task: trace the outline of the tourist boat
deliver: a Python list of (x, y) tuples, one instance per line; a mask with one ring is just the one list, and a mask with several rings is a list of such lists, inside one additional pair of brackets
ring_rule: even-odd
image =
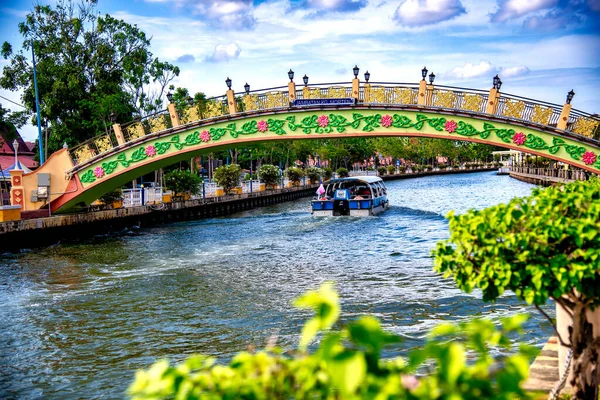
[(376, 215), (382, 212), (390, 206), (387, 197), (387, 189), (384, 183), (380, 177), (368, 176), (356, 176), (353, 177), (337, 179), (328, 181), (325, 185), (320, 187), (311, 203), (312, 209), (312, 214), (316, 216), (367, 216)]

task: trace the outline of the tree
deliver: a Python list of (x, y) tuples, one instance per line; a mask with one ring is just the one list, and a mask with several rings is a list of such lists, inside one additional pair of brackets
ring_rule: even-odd
[(339, 168), (336, 172), (339, 178), (344, 178), (349, 176), (349, 171), (345, 168)]
[(268, 164), (264, 164), (259, 167), (258, 171), (258, 175), (263, 182), (267, 188), (274, 188), (280, 183), (280, 179), (281, 173), (279, 168), (273, 165)]
[(285, 174), (289, 180), (293, 184), (291, 185), (298, 186), (300, 183), (300, 179), (305, 176), (305, 172), (301, 168), (295, 167), (290, 167), (286, 169)]
[(569, 346), (573, 353), (573, 399), (597, 399), (600, 379), (600, 338), (593, 338), (592, 326), (585, 313), (600, 305), (600, 233), (597, 225), (600, 220), (600, 179), (594, 179), (586, 182), (579, 181), (568, 185), (535, 190), (530, 197), (513, 199), (507, 204), (502, 204), (479, 211), (471, 210), (460, 216), (449, 214), (451, 236), (448, 241), (440, 242), (434, 252), (436, 270), (454, 278), (459, 288), (470, 293), (476, 286), (482, 290), (484, 301), (494, 301), (507, 290), (513, 291), (517, 297), (538, 308), (551, 298), (574, 319), (569, 339), (560, 337), (561, 344)]
[(195, 174), (192, 173), (187, 170), (173, 170), (165, 175), (164, 179), (165, 181), (165, 185), (174, 192), (175, 195), (189, 194), (194, 195), (199, 193), (200, 191), (201, 178)]
[[(448, 324), (438, 326), (431, 331), (423, 348), (409, 351), (407, 359), (397, 358), (385, 360), (381, 358), (381, 350), (401, 342), (401, 337), (383, 330), (377, 318), (365, 316), (343, 325), (337, 323), (341, 311), (337, 294), (327, 283), (318, 290), (310, 290), (295, 301), (295, 307), (311, 309), (314, 313), (303, 327), (297, 352), (284, 351), (272, 344), (262, 351), (238, 353), (228, 365), (216, 364), (214, 358), (201, 355), (192, 356), (178, 366), (170, 366), (167, 360), (159, 361), (146, 371), (138, 371), (127, 393), (135, 399), (308, 399), (391, 399), (402, 400), (469, 399), (504, 400), (527, 397), (520, 385), (528, 376), (528, 361), (536, 350), (522, 344), (513, 355), (496, 359), (491, 356), (491, 347), (507, 349), (511, 346), (510, 334), (519, 331), (526, 318), (519, 316), (503, 319), (499, 330), (490, 321), (478, 320), (461, 323), (457, 326)], [(314, 352), (310, 352), (308, 346), (320, 333), (322, 337)], [(418, 378), (414, 375), (428, 369), (428, 374)], [(467, 351), (471, 351), (472, 355), (467, 362)], [(340, 330), (331, 330), (335, 325)]]
[(231, 190), (235, 187), (239, 185), (240, 179), (241, 169), (239, 165), (235, 164), (231, 164), (229, 165), (225, 165), (215, 169), (214, 173), (213, 178), (216, 183), (223, 188), (226, 194), (230, 194)]
[(323, 171), (321, 168), (315, 167), (310, 167), (306, 169), (306, 175), (311, 181), (311, 183), (318, 183), (320, 179), (321, 179), (323, 175)]
[(150, 41), (139, 28), (107, 15), (99, 16), (96, 8), (97, 0), (81, 1), (77, 3), (73, 0), (59, 0), (55, 7), (37, 4), (19, 25), (19, 30), (24, 39), (21, 51), (14, 53), (11, 43), (3, 42), (1, 53), (3, 57), (9, 60), (0, 78), (0, 87), (12, 91), (23, 90), (22, 101), (32, 115), (35, 110), (35, 98), (33, 84), (33, 64), (28, 60), (32, 47), (35, 51), (41, 116), (49, 121), (53, 127), (50, 139), (50, 151), (60, 148), (64, 142), (73, 145), (103, 132), (108, 132), (111, 125), (110, 114), (114, 113), (119, 121), (130, 121), (135, 113), (142, 116), (161, 108), (163, 103), (163, 93), (167, 85), (180, 72), (177, 67), (154, 58), (149, 49)]

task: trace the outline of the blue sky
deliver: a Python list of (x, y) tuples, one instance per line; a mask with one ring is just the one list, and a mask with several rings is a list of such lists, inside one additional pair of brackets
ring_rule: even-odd
[[(503, 81), (502, 92), (563, 104), (568, 90), (575, 89), (574, 108), (593, 113), (600, 113), (600, 0), (410, 0), (396, 1), (374, 0), (280, 0), (260, 1), (238, 0), (99, 0), (98, 10), (137, 25), (152, 37), (152, 52), (161, 59), (178, 65), (183, 71), (173, 84), (211, 95), (222, 95), (226, 89), (224, 81), (229, 75), (236, 91), (242, 91), (246, 81), (255, 89), (285, 85), (289, 68), (296, 72), (296, 83), (306, 73), (312, 83), (350, 81), (355, 63), (361, 68), (361, 76), (367, 69), (371, 74), (371, 81), (396, 82), (418, 82), (423, 65), (436, 74), (436, 84), (489, 89), (494, 75), (498, 72)], [(17, 46), (22, 42), (17, 26), (34, 4), (30, 1), (18, 0), (0, 5), (0, 38)], [(30, 140), (37, 135), (34, 127), (22, 128), (24, 136)], [(21, 94), (1, 91), (0, 95), (18, 101)], [(19, 108), (0, 98), (4, 107)]]

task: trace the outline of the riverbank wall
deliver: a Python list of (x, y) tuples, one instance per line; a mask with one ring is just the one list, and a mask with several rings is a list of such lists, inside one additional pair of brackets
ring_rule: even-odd
[(267, 191), (176, 202), (106, 210), (92, 212), (58, 215), (50, 217), (4, 222), (0, 223), (0, 250), (14, 251), (25, 248), (34, 248), (56, 244), (63, 241), (69, 241), (87, 238), (92, 236), (117, 232), (133, 227), (137, 228), (172, 222), (222, 216), (259, 207), (271, 205), (310, 196), (314, 194), (318, 185), (308, 185), (301, 187), (271, 190)]
[[(298, 199), (313, 196), (318, 185), (307, 185), (301, 187), (280, 189), (250, 193), (152, 205), (70, 214), (65, 214), (48, 217), (14, 221), (0, 222), (0, 250), (15, 251), (26, 248), (34, 248), (52, 245), (65, 241), (85, 239), (97, 235), (119, 232), (132, 227), (146, 227), (158, 224), (180, 221), (223, 216), (242, 211)], [(481, 169), (434, 171), (407, 174), (387, 175), (382, 177), (384, 181), (403, 179), (410, 179), (429, 176), (471, 173), (494, 170), (494, 168), (485, 168)]]
[(550, 168), (520, 167), (511, 167), (510, 175), (512, 178), (537, 185), (544, 186), (550, 186), (558, 184), (563, 184), (573, 182), (577, 180), (588, 180), (590, 173), (586, 171), (580, 170), (548, 169)]

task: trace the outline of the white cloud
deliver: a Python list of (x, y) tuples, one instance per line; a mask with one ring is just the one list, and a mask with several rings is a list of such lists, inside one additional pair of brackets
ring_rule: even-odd
[(539, 10), (548, 9), (554, 7), (558, 4), (558, 0), (498, 0), (498, 10), (494, 13), (490, 15), (492, 22), (505, 22), (509, 20), (514, 19)]
[(206, 58), (206, 61), (218, 63), (219, 62), (228, 62), (239, 57), (241, 50), (237, 43), (233, 42), (226, 45), (222, 44), (216, 46), (212, 55)]
[(467, 13), (460, 0), (403, 0), (395, 12), (394, 19), (404, 26), (417, 26), (433, 24), (454, 18), (462, 14)]
[(471, 63), (467, 63), (462, 66), (456, 67), (451, 70), (449, 74), (451, 77), (460, 78), (470, 78), (488, 75), (495, 72), (495, 69), (489, 61), (481, 61), (476, 65)]
[(307, 0), (307, 5), (311, 8), (318, 10), (325, 11), (337, 11), (344, 12), (355, 11), (367, 5), (367, 0)]
[(529, 73), (529, 68), (525, 66), (516, 66), (512, 67), (508, 67), (502, 68), (500, 70), (500, 75), (504, 78), (514, 77), (519, 76), (525, 75)]

